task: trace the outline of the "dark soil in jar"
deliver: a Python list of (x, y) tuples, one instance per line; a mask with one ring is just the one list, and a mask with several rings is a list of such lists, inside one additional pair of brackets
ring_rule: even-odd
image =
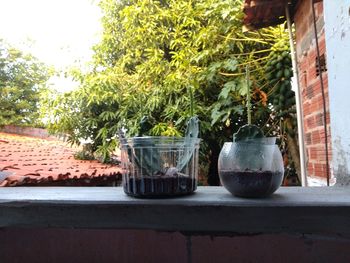
[(278, 189), (282, 182), (283, 176), (283, 172), (259, 171), (220, 171), (220, 178), (222, 183), (228, 191), (230, 191), (233, 195), (241, 197), (265, 197), (270, 195)]
[(123, 183), (124, 191), (127, 194), (136, 197), (155, 197), (153, 198), (162, 197), (167, 197), (183, 195), (190, 194), (196, 190), (197, 184), (196, 180), (187, 176), (177, 175), (179, 176), (144, 176), (140, 178), (130, 177), (127, 181)]

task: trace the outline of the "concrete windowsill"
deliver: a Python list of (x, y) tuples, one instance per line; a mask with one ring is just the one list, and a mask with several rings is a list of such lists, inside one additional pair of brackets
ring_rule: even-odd
[(350, 188), (331, 187), (327, 188), (301, 188), (294, 187), (288, 188), (282, 187), (273, 195), (269, 198), (261, 199), (245, 199), (233, 197), (222, 187), (199, 187), (194, 195), (168, 199), (138, 199), (126, 196), (121, 187), (16, 187), (16, 188), (0, 188), (0, 227), (88, 228), (95, 229), (111, 228), (118, 229), (150, 229), (164, 231), (179, 231), (195, 233), (232, 233), (236, 234), (287, 233), (346, 235), (350, 235)]

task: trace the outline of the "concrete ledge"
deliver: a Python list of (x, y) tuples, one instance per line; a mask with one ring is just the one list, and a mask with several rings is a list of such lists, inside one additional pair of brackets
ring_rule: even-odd
[(329, 188), (280, 188), (271, 198), (261, 199), (245, 199), (233, 197), (223, 187), (199, 187), (195, 195), (169, 199), (136, 199), (125, 195), (121, 187), (48, 187), (44, 188), (34, 187), (0, 188), (0, 227), (78, 228), (104, 229), (108, 228), (119, 229), (148, 229), (166, 231), (177, 231), (195, 234), (230, 235), (250, 235), (275, 233), (332, 235), (350, 237), (350, 188), (333, 187)]

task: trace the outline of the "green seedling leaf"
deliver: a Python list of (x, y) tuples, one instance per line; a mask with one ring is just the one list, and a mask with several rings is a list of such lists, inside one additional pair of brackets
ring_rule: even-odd
[(141, 136), (145, 133), (149, 131), (152, 127), (151, 122), (150, 124), (150, 120), (148, 116), (143, 116), (141, 119), (140, 123), (139, 124), (139, 135), (137, 136)]
[(239, 128), (239, 130), (234, 134), (233, 139), (234, 142), (251, 140), (252, 139), (263, 138), (264, 136), (263, 132), (258, 126), (250, 124), (248, 124)]
[(194, 116), (189, 119), (186, 130), (185, 135), (185, 139), (184, 143), (185, 149), (183, 152), (183, 154), (179, 156), (179, 159), (176, 167), (178, 171), (181, 171), (186, 165), (189, 161), (193, 154), (195, 147), (194, 149), (195, 138), (198, 138), (199, 132), (199, 120), (197, 116)]

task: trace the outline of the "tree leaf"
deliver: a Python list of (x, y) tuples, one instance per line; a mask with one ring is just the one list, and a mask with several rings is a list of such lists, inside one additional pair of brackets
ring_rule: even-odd
[(223, 68), (230, 71), (235, 71), (237, 68), (238, 63), (236, 59), (232, 59), (231, 57), (231, 59), (227, 59), (223, 64)]
[(236, 86), (236, 82), (234, 81), (230, 81), (226, 83), (225, 84), (218, 97), (219, 101), (220, 99), (225, 100), (227, 99), (230, 92), (235, 91)]

